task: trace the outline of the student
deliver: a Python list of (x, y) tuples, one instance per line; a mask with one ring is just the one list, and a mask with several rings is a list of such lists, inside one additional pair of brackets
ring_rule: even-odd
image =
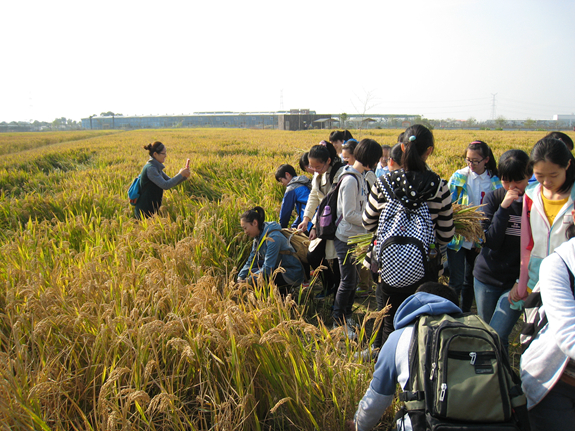
[[(434, 140), (432, 132), (422, 125), (415, 125), (410, 127), (405, 131), (401, 145), (403, 152), (402, 164), (403, 168), (379, 179), (395, 176), (398, 184), (402, 184), (402, 189), (393, 191), (412, 200), (424, 200), (428, 206), (435, 233), (435, 242), (440, 245), (447, 245), (454, 235), (455, 230), (453, 220), (451, 197), (447, 183), (427, 167), (426, 160), (434, 152)], [(393, 329), (393, 319), (399, 305), (410, 295), (414, 293), (415, 289), (407, 290), (392, 288), (385, 288), (379, 283), (376, 292), (376, 297), (378, 310), (382, 310), (387, 303), (391, 304), (391, 308), (384, 320), (372, 347), (376, 352), (385, 342)], [(379, 181), (371, 189), (363, 216), (363, 225), (370, 232), (375, 232), (378, 227), (380, 215), (386, 203), (385, 193), (381, 190)], [(369, 350), (362, 353), (369, 354)], [(410, 189), (411, 185), (415, 190)], [(414, 191), (415, 195), (410, 194)]]
[[(568, 230), (570, 240), (556, 248), (554, 252), (544, 259), (540, 267), (539, 285), (543, 304), (539, 311), (547, 316), (548, 322), (533, 340), (521, 357), (521, 373), (522, 387), (527, 397), (531, 430), (535, 431), (548, 430), (575, 430), (575, 301), (569, 274), (575, 273), (575, 233), (573, 223)], [(571, 219), (575, 215), (572, 211)]]
[(388, 173), (389, 171), (388, 163), (389, 163), (391, 147), (388, 145), (382, 145), (382, 156), (375, 170), (375, 175), (377, 179), (378, 177), (382, 175)]
[(274, 281), (282, 294), (287, 294), (288, 288), (301, 284), (304, 279), (304, 270), (298, 258), (294, 255), (295, 251), (286, 237), (282, 234), (280, 225), (276, 222), (265, 222), (265, 213), (262, 207), (257, 206), (241, 214), (240, 223), (244, 233), (254, 239), (251, 252), (245, 264), (238, 274), (238, 282), (253, 282), (260, 273), (268, 280), (280, 265), (285, 271), (276, 273)]
[(190, 175), (189, 164), (190, 160), (188, 159), (185, 167), (181, 169), (177, 175), (171, 178), (163, 172), (165, 167), (163, 163), (165, 162), (167, 155), (167, 149), (165, 145), (158, 141), (156, 141), (143, 147), (149, 154), (150, 158), (143, 168), (140, 175), (140, 196), (137, 201), (135, 207), (135, 218), (140, 219), (143, 217), (149, 218), (158, 211), (162, 203), (163, 191), (171, 188), (185, 181)]
[(334, 131), (330, 133), (329, 140), (335, 148), (338, 156), (342, 155), (342, 147), (345, 142), (353, 138), (352, 134), (347, 130), (342, 131)]
[[(571, 152), (574, 148), (574, 144), (572, 139), (566, 134), (562, 132), (552, 132), (547, 135), (543, 138), (552, 138), (557, 139), (563, 142)], [(529, 182), (532, 183), (537, 181), (537, 180), (533, 174)]]
[(292, 212), (295, 207), (297, 216), (291, 227), (296, 227), (301, 223), (311, 188), (311, 182), (309, 178), (303, 175), (298, 177), (293, 166), (286, 164), (282, 164), (276, 171), (275, 175), (276, 181), (280, 182), (286, 189), (282, 202), (280, 212), (280, 224), (283, 229), (288, 227)]
[(391, 152), (390, 150), (390, 155), (387, 166), (389, 172), (401, 169), (401, 160), (403, 156), (403, 153), (400, 142), (392, 147)]
[(398, 383), (404, 389), (409, 379), (409, 349), (413, 333), (414, 323), (420, 315), (433, 315), (460, 313), (460, 309), (457, 305), (459, 296), (448, 286), (434, 282), (426, 282), (419, 287), (415, 293), (407, 298), (399, 307), (395, 316), (395, 331), (390, 335), (385, 347), (378, 358), (370, 385), (359, 404), (352, 424), (348, 423), (348, 429), (363, 431), (369, 430), (376, 426), (384, 412), (392, 404)]
[(362, 215), (369, 190), (363, 176), (364, 171), (373, 169), (381, 157), (381, 146), (375, 140), (365, 139), (359, 143), (354, 152), (355, 160), (354, 164), (346, 166), (343, 170), (341, 184), (338, 192), (337, 207), (337, 217), (340, 221), (337, 227), (334, 243), (337, 255), (341, 277), (334, 304), (333, 313), (334, 327), (346, 325), (348, 337), (355, 338), (355, 334), (351, 328), (353, 324), (352, 318), (352, 308), (358, 281), (358, 269), (354, 258), (348, 254), (352, 246), (347, 244), (350, 237), (365, 233), (362, 223)]
[(544, 138), (552, 138), (557, 139), (563, 142), (571, 152), (574, 148), (574, 144), (572, 139), (566, 134), (565, 133), (556, 131), (557, 132), (552, 132), (545, 136)]
[(508, 300), (509, 292), (519, 278), (520, 262), (520, 241), (523, 198), (532, 170), (528, 155), (522, 150), (507, 150), (499, 160), (499, 173), (503, 187), (486, 194), (482, 210), (486, 219), (483, 223), (486, 240), (476, 261), (473, 273), (475, 297), (478, 315), (498, 333), (504, 348), (508, 350), (508, 337), (520, 314), (520, 310), (512, 309)]
[[(303, 221), (296, 228), (303, 231), (307, 230), (321, 201), (329, 191), (332, 185), (338, 181), (344, 166), (337, 154), (335, 147), (329, 142), (323, 141), (318, 145), (313, 146), (309, 151), (308, 160), (309, 167), (315, 172), (312, 181), (312, 187), (304, 213)], [(311, 244), (307, 259), (312, 268), (316, 268), (323, 264), (326, 268), (322, 273), (324, 292), (320, 294), (321, 298), (336, 292), (339, 281), (339, 268), (337, 264), (330, 266), (328, 262), (338, 258), (332, 240), (324, 240), (316, 239), (316, 230), (312, 227), (309, 233)]]
[(565, 241), (567, 229), (569, 225), (575, 194), (573, 184), (575, 180), (575, 159), (563, 141), (551, 138), (544, 138), (535, 145), (530, 156), (533, 172), (538, 182), (530, 184), (525, 191), (521, 230), (521, 269), (519, 283), (509, 294), (510, 301), (517, 302), (526, 297), (536, 284), (539, 279), (539, 267), (542, 261), (546, 257)]
[(343, 144), (342, 148), (341, 157), (344, 162), (347, 162), (348, 165), (353, 165), (355, 162), (354, 151), (358, 144), (358, 141), (354, 139), (350, 139), (344, 144)]
[(308, 157), (309, 153), (305, 151), (300, 158), (299, 163), (300, 169), (304, 172), (310, 173), (312, 174), (315, 172), (309, 166), (309, 159)]
[[(448, 183), (453, 202), (464, 205), (482, 205), (486, 194), (501, 187), (501, 183), (497, 175), (496, 163), (491, 150), (484, 141), (475, 141), (469, 144), (464, 155), (467, 167), (454, 172)], [(460, 295), (461, 307), (464, 312), (469, 312), (473, 302), (473, 266), (479, 251), (478, 246), (457, 235), (453, 239), (448, 246), (447, 252), (449, 272), (449, 285)]]

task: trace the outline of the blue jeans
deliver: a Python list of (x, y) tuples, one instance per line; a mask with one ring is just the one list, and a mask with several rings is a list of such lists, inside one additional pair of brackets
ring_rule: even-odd
[(469, 312), (473, 302), (473, 271), (475, 260), (478, 254), (474, 249), (469, 250), (462, 248), (458, 251), (447, 249), (448, 264), (449, 270), (449, 286), (455, 290), (460, 300), (459, 305), (463, 312)]
[(502, 290), (501, 288), (483, 283), (476, 278), (474, 280), (475, 298), (477, 306), (478, 315), (495, 330), (498, 334), (504, 347), (508, 352), (508, 337), (521, 314), (521, 310), (514, 310), (510, 308), (508, 297), (510, 290)]
[(532, 431), (549, 431), (560, 430), (571, 431), (575, 430), (575, 387), (567, 384), (560, 380), (555, 385), (540, 402), (529, 411), (529, 418)]
[(344, 318), (350, 318), (352, 314), (352, 308), (354, 301), (355, 293), (358, 282), (358, 274), (355, 259), (350, 253), (349, 257), (347, 254), (351, 247), (345, 243), (336, 238), (334, 244), (338, 258), (340, 274), (340, 283), (338, 287), (334, 303), (333, 313), (332, 315), (335, 323), (344, 324)]

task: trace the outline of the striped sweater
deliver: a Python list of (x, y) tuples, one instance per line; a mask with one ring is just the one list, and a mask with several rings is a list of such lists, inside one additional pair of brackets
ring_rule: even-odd
[[(454, 235), (455, 231), (452, 208), (451, 195), (449, 188), (446, 181), (442, 179), (433, 198), (427, 200), (429, 210), (434, 226), (436, 241), (439, 245), (444, 245), (448, 244)], [(366, 207), (363, 214), (363, 225), (369, 232), (373, 232), (377, 230), (380, 215), (386, 202), (385, 195), (380, 189), (378, 181), (371, 189)]]

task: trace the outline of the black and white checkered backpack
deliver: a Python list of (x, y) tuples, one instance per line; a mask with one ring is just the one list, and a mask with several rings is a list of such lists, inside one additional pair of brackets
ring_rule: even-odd
[(435, 237), (433, 222), (426, 202), (422, 202), (418, 205), (410, 208), (404, 206), (394, 193), (385, 175), (378, 179), (379, 186), (385, 195), (387, 201), (380, 214), (376, 240), (374, 247), (375, 255), (377, 259), (378, 271), (384, 288), (409, 288), (416, 287), (433, 269), (428, 261), (429, 245), (434, 243)]

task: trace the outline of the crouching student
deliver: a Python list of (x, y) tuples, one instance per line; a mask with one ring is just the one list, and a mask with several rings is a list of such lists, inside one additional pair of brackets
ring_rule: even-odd
[(238, 275), (238, 282), (252, 282), (260, 273), (268, 280), (280, 265), (286, 272), (275, 274), (274, 281), (283, 295), (287, 294), (290, 287), (300, 285), (304, 278), (304, 270), (299, 260), (295, 255), (295, 251), (287, 239), (281, 232), (281, 226), (276, 222), (265, 222), (265, 213), (262, 207), (257, 206), (241, 214), (240, 223), (245, 234), (254, 239), (250, 255)]
[(401, 305), (395, 314), (394, 323), (396, 330), (390, 334), (385, 347), (379, 355), (370, 385), (361, 401), (355, 414), (353, 424), (348, 423), (348, 428), (362, 431), (371, 429), (377, 425), (385, 411), (392, 403), (398, 382), (404, 389), (409, 379), (409, 350), (414, 328), (414, 323), (419, 316), (461, 313), (461, 309), (456, 305), (459, 301), (456, 292), (449, 286), (434, 282), (426, 282), (417, 289), (416, 293), (406, 299)]
[[(280, 212), (280, 224), (283, 229), (288, 227), (292, 212), (295, 208), (297, 217), (290, 227), (296, 228), (303, 220), (305, 210), (311, 188), (311, 182), (309, 178), (304, 175), (297, 176), (293, 166), (286, 164), (282, 164), (277, 170), (275, 174), (276, 180), (282, 184), (286, 189), (282, 202)], [(312, 227), (310, 222), (306, 230)]]
[(575, 228), (572, 224), (567, 231), (570, 240), (560, 246), (541, 263), (539, 274), (539, 286), (543, 305), (539, 309), (539, 317), (546, 316), (548, 323), (542, 328), (522, 355), (520, 364), (523, 389), (527, 397), (531, 430), (575, 430), (575, 302), (572, 277), (575, 272)]

